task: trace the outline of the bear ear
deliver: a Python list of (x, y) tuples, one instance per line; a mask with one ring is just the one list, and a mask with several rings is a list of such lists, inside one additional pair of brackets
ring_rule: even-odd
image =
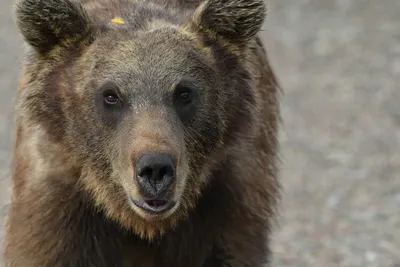
[(243, 43), (249, 40), (256, 35), (261, 28), (266, 15), (266, 5), (265, 0), (207, 0), (200, 5), (196, 10), (192, 21), (198, 29), (202, 30), (208, 35), (219, 36), (231, 42), (238, 43)]
[(17, 25), (25, 40), (38, 51), (43, 52), (51, 50), (56, 45), (62, 44), (67, 45), (71, 45), (79, 41), (90, 41), (94, 34), (94, 30), (91, 25), (87, 15), (83, 8), (80, 4), (74, 3), (68, 0), (17, 0), (14, 6), (14, 14)]

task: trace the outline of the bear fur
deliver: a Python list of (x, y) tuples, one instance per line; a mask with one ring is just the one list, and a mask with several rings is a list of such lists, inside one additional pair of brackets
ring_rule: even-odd
[[(14, 12), (16, 23), (27, 44), (16, 108), (16, 138), (13, 156), (13, 196), (6, 229), (4, 260), (6, 267), (260, 267), (269, 263), (269, 236), (279, 197), (279, 188), (277, 164), (279, 111), (277, 82), (258, 34), (264, 21), (267, 6), (262, 0), (16, 0)], [(168, 214), (152, 216), (133, 206), (128, 197), (140, 197), (134, 177), (135, 170), (133, 162), (142, 151), (168, 151), (176, 155), (176, 182), (172, 195), (178, 204)], [(186, 88), (194, 95), (189, 104), (181, 104), (181, 93), (175, 98), (178, 86)], [(116, 105), (106, 107), (103, 96), (108, 89), (120, 97)]]

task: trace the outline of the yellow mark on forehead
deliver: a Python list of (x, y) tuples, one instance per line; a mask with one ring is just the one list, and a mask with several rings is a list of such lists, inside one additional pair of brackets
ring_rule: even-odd
[(122, 18), (118, 17), (115, 18), (111, 20), (113, 23), (120, 24), (125, 24), (124, 20)]

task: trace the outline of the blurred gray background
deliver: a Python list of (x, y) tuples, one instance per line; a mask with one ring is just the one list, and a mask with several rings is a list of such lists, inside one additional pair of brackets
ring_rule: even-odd
[[(279, 220), (273, 240), (274, 266), (306, 267), (310, 266), (337, 267), (400, 267), (400, 47), (400, 0), (373, 1), (369, 0), (270, 0), (268, 14), (263, 33), (270, 59), (285, 92), (281, 98), (284, 123), (281, 132), (282, 150), (281, 177), (284, 191)], [(11, 0), (1, 0), (0, 7), (0, 228), (4, 222), (10, 190), (9, 166), (12, 143), (12, 110), (21, 59), (22, 43), (11, 16)]]

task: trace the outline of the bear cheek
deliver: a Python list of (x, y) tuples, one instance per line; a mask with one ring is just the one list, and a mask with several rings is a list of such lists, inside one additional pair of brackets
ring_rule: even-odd
[(188, 180), (191, 174), (191, 171), (189, 165), (189, 155), (186, 150), (182, 153), (182, 154), (179, 161), (177, 166), (176, 177), (176, 183), (174, 192), (173, 197), (175, 201), (179, 201), (184, 191), (187, 184), (187, 180)]
[(118, 173), (116, 178), (121, 185), (126, 195), (126, 200), (130, 203), (132, 198), (133, 199), (141, 199), (141, 197), (138, 186), (134, 178), (134, 174), (133, 169), (128, 170), (127, 168), (125, 171), (122, 171)]

